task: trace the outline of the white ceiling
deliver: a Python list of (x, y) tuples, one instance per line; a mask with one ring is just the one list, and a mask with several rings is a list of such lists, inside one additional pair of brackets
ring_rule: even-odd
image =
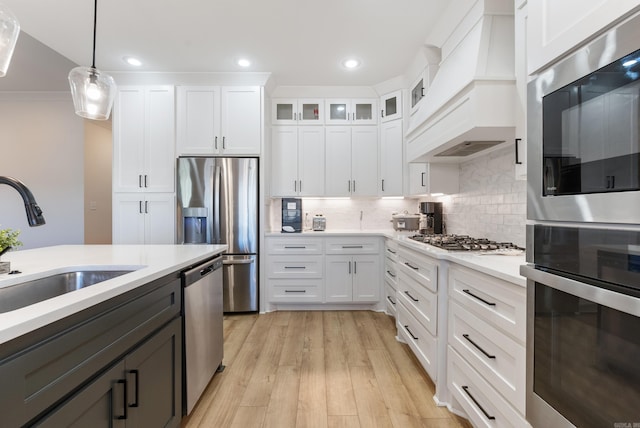
[[(105, 71), (214, 72), (244, 71), (234, 63), (240, 57), (247, 57), (254, 62), (247, 71), (272, 73), (276, 85), (374, 85), (402, 74), (417, 54), (448, 2), (436, 0), (137, 0), (99, 0), (98, 8), (96, 68)], [(23, 31), (75, 63), (89, 66), (91, 62), (93, 11), (93, 0), (2, 0), (17, 16)], [(18, 59), (9, 70), (7, 79), (14, 73), (20, 74), (19, 67), (32, 53), (26, 49), (38, 44), (33, 40), (19, 41), (14, 58)], [(362, 66), (355, 70), (344, 70), (339, 63), (350, 55), (362, 60)], [(125, 55), (138, 56), (144, 63), (143, 67), (134, 69), (122, 60)], [(46, 73), (52, 62), (42, 62), (40, 73)], [(6, 90), (10, 83), (0, 80), (0, 90)], [(63, 59), (55, 65), (66, 69)], [(34, 55), (42, 54), (42, 50), (34, 49)]]

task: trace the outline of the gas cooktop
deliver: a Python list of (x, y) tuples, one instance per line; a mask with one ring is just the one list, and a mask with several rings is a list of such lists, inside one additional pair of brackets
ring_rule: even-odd
[(475, 238), (465, 235), (420, 234), (408, 237), (415, 241), (431, 245), (449, 251), (479, 251), (487, 253), (504, 254), (519, 254), (525, 250), (512, 243), (506, 242), (497, 242), (482, 238)]

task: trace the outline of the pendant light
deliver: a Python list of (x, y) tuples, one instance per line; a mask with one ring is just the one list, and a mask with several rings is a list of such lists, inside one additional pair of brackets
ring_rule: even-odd
[(93, 58), (91, 67), (80, 66), (71, 70), (68, 77), (69, 81), (76, 114), (87, 119), (102, 120), (106, 120), (109, 118), (116, 91), (116, 85), (114, 80), (111, 76), (99, 71), (95, 67), (96, 33), (97, 11), (97, 0), (95, 0), (94, 7), (93, 55)]
[(8, 8), (2, 4), (0, 4), (0, 77), (4, 77), (6, 75), (18, 37), (20, 30), (20, 25), (16, 18)]

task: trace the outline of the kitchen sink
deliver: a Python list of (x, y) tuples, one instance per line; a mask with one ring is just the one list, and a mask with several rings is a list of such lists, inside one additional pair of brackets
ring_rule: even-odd
[(2, 288), (0, 288), (0, 314), (21, 308), (58, 296), (96, 284), (134, 271), (135, 270), (91, 270), (87, 269), (60, 273)]

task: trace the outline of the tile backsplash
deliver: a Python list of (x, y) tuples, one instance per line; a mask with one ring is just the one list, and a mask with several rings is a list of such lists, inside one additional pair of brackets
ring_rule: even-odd
[(458, 194), (441, 197), (446, 225), (446, 232), (452, 234), (465, 234), (480, 238), (486, 238), (501, 242), (512, 242), (520, 246), (525, 247), (526, 201), (526, 180), (515, 180), (515, 168), (512, 148), (505, 148), (493, 152), (460, 165), (460, 190)]

